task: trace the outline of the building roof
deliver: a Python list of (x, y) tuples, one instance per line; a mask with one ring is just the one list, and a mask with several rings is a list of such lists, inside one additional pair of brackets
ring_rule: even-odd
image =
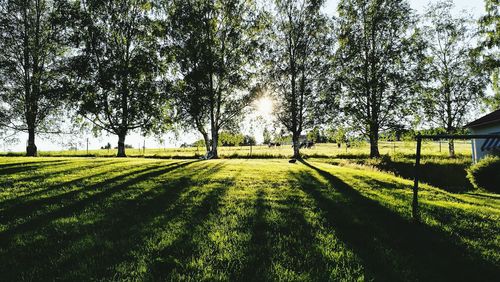
[(500, 123), (500, 109), (493, 112), (478, 119), (473, 121), (466, 125), (466, 127), (471, 128), (478, 127), (486, 125), (493, 123)]

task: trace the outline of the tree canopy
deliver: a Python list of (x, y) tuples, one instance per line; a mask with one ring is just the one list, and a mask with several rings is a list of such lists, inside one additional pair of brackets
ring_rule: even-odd
[(220, 130), (235, 123), (245, 107), (249, 105), (256, 92), (253, 78), (256, 71), (256, 52), (259, 46), (260, 14), (255, 2), (251, 0), (189, 0), (185, 1), (173, 1), (169, 9), (171, 23), (170, 36), (178, 66), (180, 80), (174, 96), (178, 115), (185, 125), (191, 126), (197, 130), (203, 135), (207, 148), (207, 157), (212, 158), (218, 158), (217, 148)]
[(78, 113), (99, 128), (107, 132), (118, 136), (118, 156), (125, 156), (125, 138), (130, 131), (138, 129), (146, 132), (151, 129), (157, 120), (162, 120), (166, 112), (166, 96), (161, 93), (169, 89), (161, 77), (166, 70), (161, 52), (162, 48), (159, 39), (162, 35), (165, 27), (162, 18), (157, 16), (157, 7), (153, 1), (140, 0), (104, 1), (86, 0), (80, 2), (80, 17), (77, 24), (79, 44), (71, 66), (77, 76), (74, 99), (78, 109)]
[(340, 65), (340, 70), (337, 76), (340, 82), (342, 91), (342, 105), (347, 117), (369, 138), (371, 147), (370, 156), (377, 158), (380, 154), (378, 148), (379, 131), (395, 125), (410, 111), (409, 104), (418, 84), (418, 64), (421, 45), (418, 31), (416, 27), (416, 20), (407, 1), (395, 0), (342, 0), (338, 7), (339, 16), (338, 21), (338, 48), (336, 58)]
[(281, 124), (291, 133), (294, 150), (293, 158), (300, 158), (299, 145), (299, 138), (304, 129), (312, 126), (315, 122), (315, 110), (318, 106), (320, 93), (323, 89), (326, 75), (329, 65), (331, 27), (329, 19), (320, 11), (325, 1), (315, 1), (305, 0), (297, 1), (277, 0), (274, 5), (276, 10), (273, 20), (270, 42), (269, 59), (268, 64), (270, 72), (271, 91), (278, 102), (276, 115)]
[[(429, 5), (425, 17), (424, 36), (426, 40), (425, 81), (421, 101), (428, 121), (439, 127), (443, 127), (448, 134), (452, 134), (464, 124), (468, 115), (477, 107), (478, 103), (484, 95), (484, 91), (487, 81), (481, 69), (480, 54), (476, 52), (477, 32), (473, 27), (470, 17), (465, 15), (453, 16), (451, 12), (454, 4), (450, 0)], [(454, 156), (453, 140), (449, 141), (449, 156)]]
[(69, 37), (68, 26), (63, 23), (72, 20), (66, 12), (72, 6), (67, 1), (49, 0), (32, 0), (26, 1), (0, 0), (0, 82), (0, 125), (15, 131), (28, 133), (27, 156), (37, 156), (35, 137), (37, 133), (53, 133), (59, 131), (56, 121), (59, 112), (62, 108), (66, 95), (67, 73), (63, 73), (65, 53)]

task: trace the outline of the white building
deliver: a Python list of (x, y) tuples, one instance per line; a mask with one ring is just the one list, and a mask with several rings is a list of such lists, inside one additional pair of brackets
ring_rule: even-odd
[[(466, 127), (470, 129), (471, 134), (500, 134), (500, 109), (499, 109), (468, 124)], [(486, 139), (472, 139), (472, 156), (474, 163), (481, 159), (487, 155), (500, 152), (500, 138), (490, 138)]]

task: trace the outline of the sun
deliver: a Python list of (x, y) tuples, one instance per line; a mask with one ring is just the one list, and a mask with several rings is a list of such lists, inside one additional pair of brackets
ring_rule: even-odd
[(255, 103), (255, 107), (258, 114), (262, 116), (268, 116), (272, 114), (273, 112), (273, 101), (269, 97), (263, 97), (259, 98)]

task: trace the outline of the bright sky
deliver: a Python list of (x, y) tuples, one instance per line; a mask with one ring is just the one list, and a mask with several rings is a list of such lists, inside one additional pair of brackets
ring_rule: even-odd
[[(130, 144), (135, 148), (142, 145), (145, 139), (146, 148), (173, 147), (177, 147), (184, 142), (191, 143), (200, 138), (195, 132), (181, 134), (182, 138), (175, 137), (174, 134), (166, 134), (163, 139), (165, 144), (160, 144), (160, 142), (154, 138), (143, 138), (140, 134), (134, 133), (127, 137), (126, 144)], [(454, 0), (456, 7), (456, 11), (465, 10), (473, 14), (475, 18), (479, 18), (484, 12), (484, 0)], [(89, 137), (89, 149), (97, 149), (109, 142), (116, 147), (117, 140), (117, 136), (108, 136), (104, 134), (100, 138), (95, 138), (91, 136), (86, 136), (82, 139), (78, 140), (80, 144), (79, 149), (85, 149), (85, 139)], [(39, 151), (58, 150), (68, 149), (64, 148), (61, 141), (68, 141), (55, 138), (56, 140), (43, 139), (38, 137), (36, 143)], [(0, 142), (0, 151), (24, 151), (26, 146), (27, 134), (19, 134), (18, 139), (22, 141), (18, 144), (4, 144)], [(269, 119), (271, 115), (272, 107), (269, 100), (257, 102), (256, 108), (261, 114), (263, 119)], [(243, 133), (255, 135), (257, 142), (262, 142), (262, 128), (255, 128), (251, 126), (244, 126)], [(419, 13), (423, 13), (429, 1), (415, 0), (409, 0), (412, 7)], [(337, 0), (327, 0), (325, 7), (325, 12), (331, 15), (336, 15), (336, 7), (339, 1)]]

